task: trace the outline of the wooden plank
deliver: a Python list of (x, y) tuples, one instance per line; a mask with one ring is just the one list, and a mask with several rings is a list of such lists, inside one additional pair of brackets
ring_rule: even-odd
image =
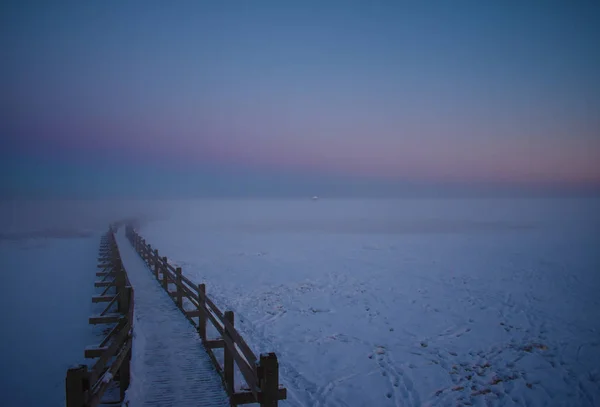
[(66, 389), (66, 407), (79, 407), (84, 406), (87, 398), (86, 390), (88, 377), (88, 367), (85, 365), (79, 365), (79, 366), (67, 369), (67, 372), (65, 384)]
[(260, 354), (260, 378), (259, 376), (261, 394), (259, 400), (261, 406), (277, 406), (279, 398), (279, 366), (277, 358), (274, 353)]
[[(236, 352), (235, 345), (233, 350), (228, 346), (224, 346), (224, 376), (227, 394), (233, 394), (235, 389), (234, 386), (234, 358), (233, 353)], [(231, 311), (225, 311), (225, 318), (230, 324), (234, 325), (234, 313)], [(227, 335), (227, 330), (224, 334)]]
[(125, 341), (128, 340), (129, 331), (131, 327), (129, 320), (119, 331), (116, 335), (115, 338), (109, 346), (107, 351), (95, 362), (91, 369), (90, 378), (91, 382), (96, 381), (97, 377), (103, 373), (106, 365), (120, 349)]
[[(121, 363), (118, 371), (118, 375), (120, 391), (120, 399), (125, 401), (126, 392), (130, 384), (131, 372), (130, 366), (132, 354), (131, 345), (126, 352), (125, 358)], [(132, 344), (132, 338), (128, 341)], [(129, 404), (129, 402), (126, 403)]]
[(89, 324), (94, 324), (92, 325), (101, 324), (116, 323), (120, 321), (120, 319), (124, 317), (121, 314), (117, 313), (110, 313), (112, 314), (100, 315), (96, 315), (89, 317)]
[(241, 373), (249, 387), (251, 391), (258, 391), (258, 379), (257, 375), (256, 370), (253, 366), (249, 365), (247, 361), (240, 354), (234, 344), (226, 334), (223, 338), (227, 347), (228, 347)]
[(167, 291), (168, 291), (168, 287), (169, 279), (168, 280), (169, 275), (168, 268), (164, 266), (164, 264), (168, 264), (168, 261), (166, 256), (162, 258), (163, 262), (163, 267), (161, 268), (162, 276), (162, 287)]
[[(262, 392), (257, 392), (260, 400), (256, 400), (253, 393), (249, 391), (241, 391), (235, 393), (230, 397), (233, 405), (238, 405), (245, 404), (258, 403), (262, 398)], [(287, 388), (278, 388), (278, 400), (282, 400), (287, 399)]]
[(192, 288), (196, 287), (196, 284), (188, 278), (186, 277), (182, 274), (182, 281)]
[(245, 358), (249, 361), (247, 362), (252, 365), (256, 363), (257, 359), (255, 355), (245, 341), (233, 326), (226, 320), (224, 320), (224, 328), (229, 334), (240, 349)]
[(113, 281), (117, 281), (118, 274), (117, 274), (116, 271), (112, 272), (103, 276), (101, 280), (98, 280), (103, 282), (108, 281), (112, 281), (108, 278), (113, 277)]
[[(255, 355), (245, 341), (237, 331), (223, 316), (220, 311), (212, 301), (207, 296), (205, 297), (206, 303), (213, 309), (210, 309), (207, 315), (219, 333), (223, 335), (225, 328), (233, 340), (238, 346), (244, 356), (248, 361), (252, 365), (256, 363), (257, 359)], [(221, 321), (217, 322), (212, 314), (215, 314)], [(217, 326), (217, 324), (221, 325)]]
[[(238, 348), (249, 365), (254, 365), (256, 362), (256, 357), (250, 348), (242, 338), (235, 328), (228, 323), (229, 326), (228, 331), (233, 340), (231, 345), (232, 349), (235, 348), (235, 353), (238, 354)], [(219, 334), (224, 337), (225, 333), (225, 329), (228, 329), (224, 325), (224, 321), (220, 321), (215, 317), (214, 313), (207, 309), (206, 315)], [(235, 347), (234, 343), (238, 345)], [(194, 312), (193, 310), (188, 312)]]
[(100, 315), (103, 316), (107, 313), (110, 307), (116, 302), (119, 297), (119, 295), (115, 295), (111, 301), (108, 304), (103, 311), (102, 311)]
[(224, 330), (222, 324), (220, 323), (212, 312), (207, 312), (207, 316), (208, 318), (212, 323), (214, 327), (220, 335), (223, 335), (224, 334)]
[(120, 332), (120, 331), (128, 321), (129, 320), (124, 318), (116, 324), (115, 325), (102, 341), (98, 346), (99, 347), (104, 347), (108, 344), (110, 340), (115, 334), (115, 333)]
[(176, 294), (176, 299), (175, 299), (177, 306), (181, 309), (183, 309), (183, 289), (184, 291), (182, 280), (182, 269), (178, 266), (175, 271), (175, 283), (177, 287)]
[(100, 268), (107, 268), (113, 265), (110, 263), (105, 263), (103, 264), (98, 264), (97, 267)]
[[(174, 283), (184, 289), (187, 289), (193, 292), (196, 290), (197, 285), (192, 281), (188, 278), (182, 273), (181, 276), (181, 280), (183, 284), (177, 284), (176, 278), (174, 278)], [(167, 263), (167, 268), (174, 273), (171, 273), (175, 276), (178, 268), (172, 265)]]
[[(108, 388), (112, 380), (103, 380), (99, 377), (100, 380), (96, 381), (92, 386), (92, 391), (90, 397), (89, 407), (96, 407), (100, 405), (103, 396), (107, 388)], [(131, 348), (131, 338), (125, 342), (123, 348), (119, 352), (107, 372), (113, 379), (123, 363), (129, 363), (127, 357)]]
[(103, 287), (110, 287), (116, 285), (116, 283), (113, 279), (112, 281), (97, 281), (93, 284), (96, 288)]
[(103, 296), (107, 294), (111, 287), (112, 286), (109, 286), (105, 287), (105, 288), (100, 295), (101, 296)]
[(99, 277), (103, 277), (108, 275), (112, 275), (117, 274), (113, 271), (107, 272), (103, 271), (101, 272), (96, 272), (96, 276)]
[[(206, 324), (207, 320), (205, 308), (207, 307), (203, 299), (205, 296), (205, 284), (199, 284), (197, 289), (199, 300), (195, 305), (201, 314), (198, 320), (197, 330), (203, 341), (206, 339)], [(188, 297), (188, 298), (193, 305), (195, 303)]]
[(212, 340), (207, 340), (203, 343), (206, 348), (211, 349), (220, 348), (224, 348), (225, 346), (225, 341), (222, 339), (216, 339)]
[(84, 357), (87, 358), (96, 358), (102, 356), (102, 354), (108, 350), (108, 347), (104, 346), (105, 347), (100, 347), (90, 346), (85, 348), (84, 353)]
[(106, 302), (110, 302), (116, 297), (112, 295), (104, 295), (102, 296), (93, 296), (92, 299), (92, 303), (99, 303)]
[(190, 287), (192, 288), (189, 287), (181, 281), (178, 281), (177, 275), (169, 272), (168, 274), (170, 281), (169, 280), (170, 285), (171, 283), (175, 285), (175, 287), (181, 290), (183, 296), (196, 299), (197, 298), (197, 294), (195, 294), (196, 286)]
[(185, 315), (190, 318), (206, 316), (206, 311), (203, 311), (198, 309), (196, 310), (185, 311)]

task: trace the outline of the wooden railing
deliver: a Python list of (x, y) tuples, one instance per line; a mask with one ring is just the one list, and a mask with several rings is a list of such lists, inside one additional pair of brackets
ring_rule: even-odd
[[(101, 294), (92, 298), (92, 303), (108, 303), (102, 312), (89, 318), (89, 324), (112, 324), (105, 338), (96, 346), (86, 347), (85, 352), (85, 358), (98, 358), (89, 370), (87, 365), (81, 365), (68, 369), (66, 377), (66, 407), (94, 407), (100, 404), (112, 404), (121, 403), (124, 399), (125, 393), (130, 381), (130, 365), (132, 338), (131, 333), (133, 317), (134, 299), (133, 290), (130, 284), (123, 266), (114, 234), (117, 226), (111, 225), (107, 234), (103, 236), (100, 247), (98, 271), (96, 275), (103, 278), (95, 282), (95, 287), (105, 288)], [(119, 382), (119, 400), (102, 400), (109, 387), (116, 385), (115, 381)]]
[[(279, 385), (278, 361), (275, 353), (261, 354), (258, 359), (234, 327), (234, 313), (230, 311), (222, 312), (206, 294), (205, 284), (196, 284), (188, 278), (184, 276), (180, 267), (175, 267), (169, 263), (167, 257), (161, 257), (157, 249), (153, 249), (131, 226), (126, 226), (126, 235), (138, 254), (146, 263), (163, 288), (171, 297), (189, 321), (197, 330), (212, 361), (222, 378), (232, 405), (258, 403), (262, 406), (278, 406), (278, 400), (286, 399), (287, 390)], [(234, 364), (239, 368), (248, 388), (236, 393), (234, 385)], [(221, 337), (216, 339), (207, 338), (207, 322), (211, 323)], [(218, 361), (213, 352), (216, 348), (224, 348), (223, 367)]]

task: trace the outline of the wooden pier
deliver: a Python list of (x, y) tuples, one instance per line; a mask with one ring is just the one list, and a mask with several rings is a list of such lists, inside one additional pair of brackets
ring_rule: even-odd
[[(153, 249), (131, 226), (126, 226), (126, 235), (135, 250), (145, 263), (162, 288), (166, 291), (180, 310), (197, 331), (208, 354), (221, 377), (232, 406), (243, 404), (258, 403), (262, 406), (277, 406), (279, 400), (285, 399), (287, 395), (286, 389), (279, 385), (279, 365), (275, 353), (261, 354), (258, 358), (246, 343), (234, 326), (234, 313), (230, 311), (221, 311), (207, 295), (205, 284), (196, 284), (184, 275), (181, 268), (171, 265), (166, 257), (161, 257), (157, 249)], [(235, 391), (234, 380), (234, 365), (238, 368), (247, 384), (243, 391)], [(220, 335), (220, 338), (207, 338), (207, 326), (209, 322)], [(223, 365), (221, 366), (212, 349), (224, 349)]]
[[(96, 286), (99, 292), (90, 299), (103, 311), (89, 317), (89, 324), (106, 326), (106, 334), (100, 343), (84, 348), (85, 357), (96, 361), (90, 365), (81, 365), (68, 369), (66, 377), (66, 407), (88, 407), (120, 405), (126, 400), (126, 392), (130, 386), (133, 331), (142, 336), (142, 349), (132, 366), (141, 366), (147, 376), (142, 378), (135, 403), (141, 407), (154, 406), (216, 406), (258, 403), (262, 406), (275, 406), (287, 396), (286, 389), (279, 385), (279, 366), (277, 357), (273, 352), (256, 356), (236, 329), (233, 311), (221, 311), (207, 295), (205, 284), (196, 284), (183, 274), (182, 269), (174, 266), (141, 238), (132, 226), (127, 225), (124, 237), (117, 229), (123, 224), (114, 223), (101, 240)], [(236, 389), (234, 381), (234, 370), (236, 366), (246, 383)], [(213, 326), (220, 337), (209, 338), (206, 331), (209, 326)], [(223, 350), (222, 364), (215, 354), (215, 350)], [(139, 289), (135, 306), (133, 286)], [(135, 311), (137, 327), (133, 326)], [(124, 263), (130, 272), (129, 277), (125, 270)]]

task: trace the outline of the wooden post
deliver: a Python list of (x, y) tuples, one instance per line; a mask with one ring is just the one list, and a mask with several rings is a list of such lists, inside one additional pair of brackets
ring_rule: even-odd
[[(130, 363), (132, 351), (133, 350), (129, 349), (128, 353), (124, 360), (123, 360), (121, 365), (119, 369), (119, 375), (120, 395), (120, 399), (122, 402), (125, 398), (125, 393), (130, 384)], [(132, 339), (127, 339), (130, 340)]]
[[(132, 350), (130, 348), (125, 359), (123, 360), (118, 372), (119, 376), (120, 393), (121, 401), (123, 401), (125, 397), (125, 392), (130, 384), (130, 362), (132, 354)], [(133, 309), (129, 309), (133, 307), (132, 299), (133, 301), (133, 289), (130, 285), (122, 288), (123, 298), (123, 302), (119, 304), (119, 312), (123, 313), (129, 320), (129, 324), (133, 323), (132, 319), (133, 315)], [(124, 284), (126, 282), (125, 273), (123, 273)], [(128, 341), (132, 340), (131, 337), (127, 337)]]
[(147, 251), (146, 262), (149, 267), (151, 266), (152, 261), (153, 257), (152, 256), (153, 252), (152, 247), (150, 244), (148, 244), (147, 249), (148, 249)]
[(260, 354), (259, 370), (260, 374), (259, 378), (260, 384), (261, 394), (260, 407), (276, 407), (278, 403), (279, 381), (278, 366), (279, 368), (276, 353)]
[(111, 241), (110, 246), (110, 256), (112, 268), (110, 271), (117, 273), (119, 272), (118, 264), (120, 260), (118, 253), (118, 249), (115, 248), (115, 243)]
[(132, 293), (132, 287), (125, 287), (125, 279), (123, 274), (123, 287), (120, 288), (118, 303), (118, 309), (119, 313), (126, 315), (128, 314)]
[(166, 290), (168, 293), (168, 280), (167, 276), (168, 270), (168, 261), (166, 256), (161, 260), (163, 260), (162, 271), (162, 283), (164, 290)]
[(154, 260), (154, 270), (156, 279), (159, 280), (159, 279), (160, 259), (158, 249), (155, 249)]
[[(224, 375), (227, 393), (231, 396), (234, 392), (234, 357), (232, 352), (226, 344), (224, 350)], [(227, 321), (231, 323), (232, 327), (234, 324), (234, 313), (231, 311), (225, 311), (224, 316)], [(231, 337), (228, 332), (227, 328), (225, 328), (224, 333), (231, 341), (233, 341)]]
[(182, 271), (181, 267), (177, 267), (175, 271), (176, 277), (176, 303), (179, 308), (183, 310), (183, 302), (182, 275)]
[(128, 312), (129, 306), (129, 294), (126, 285), (126, 279), (124, 270), (121, 263), (117, 269), (115, 277), (116, 285), (116, 295), (118, 295), (118, 312), (124, 314)]
[(68, 368), (66, 378), (66, 407), (82, 407), (86, 405), (87, 399), (87, 391), (89, 388), (88, 369), (87, 365), (80, 365), (69, 369)]
[(206, 310), (206, 303), (205, 299), (206, 291), (205, 284), (199, 284), (197, 288), (199, 300), (198, 310), (199, 312), (197, 329), (202, 341), (206, 341), (206, 332), (207, 318), (205, 314)]

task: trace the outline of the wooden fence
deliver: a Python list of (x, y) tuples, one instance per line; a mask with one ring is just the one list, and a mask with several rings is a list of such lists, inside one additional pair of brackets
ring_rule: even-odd
[[(117, 226), (111, 225), (108, 232), (103, 237), (101, 241), (98, 266), (100, 270), (95, 274), (102, 279), (95, 282), (95, 287), (103, 288), (101, 295), (92, 297), (92, 303), (107, 303), (102, 312), (89, 318), (89, 324), (110, 324), (108, 333), (102, 341), (96, 346), (86, 347), (85, 352), (85, 358), (98, 358), (89, 370), (87, 365), (81, 365), (68, 369), (66, 377), (66, 407), (94, 407), (100, 404), (120, 404), (124, 399), (125, 393), (130, 381), (130, 364), (132, 339), (131, 332), (133, 319), (134, 299), (133, 290), (130, 284), (123, 266), (114, 234)], [(119, 400), (103, 400), (108, 388), (115, 385), (119, 382)]]
[[(205, 284), (196, 284), (182, 274), (182, 269), (169, 264), (167, 257), (161, 257), (157, 249), (153, 249), (131, 226), (126, 226), (127, 237), (136, 251), (146, 263), (163, 288), (171, 297), (190, 322), (197, 330), (212, 361), (222, 378), (232, 406), (241, 404), (258, 403), (262, 406), (278, 406), (278, 400), (286, 399), (287, 390), (279, 385), (278, 361), (275, 353), (261, 354), (258, 359), (234, 327), (234, 313), (230, 311), (222, 312), (206, 294)], [(247, 389), (235, 392), (234, 381), (234, 364), (238, 367), (247, 385)], [(216, 339), (207, 338), (207, 322), (211, 323), (221, 337)], [(224, 363), (221, 367), (212, 349), (224, 348)], [(192, 305), (193, 309), (185, 309), (184, 298)], [(171, 292), (171, 285), (175, 287)]]

